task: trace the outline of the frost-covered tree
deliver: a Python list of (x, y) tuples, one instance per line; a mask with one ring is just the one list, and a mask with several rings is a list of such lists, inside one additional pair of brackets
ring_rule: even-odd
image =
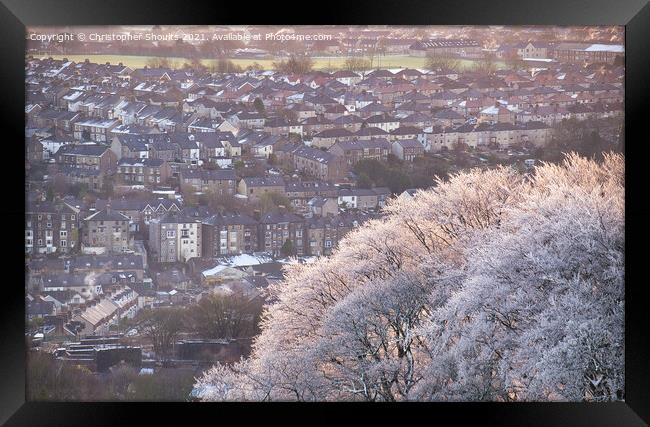
[(388, 205), (384, 219), (371, 221), (347, 235), (333, 255), (311, 264), (289, 266), (283, 283), (274, 286), (251, 357), (232, 366), (217, 365), (198, 380), (195, 390), (203, 400), (610, 400), (623, 397), (623, 318), (624, 192), (622, 155), (609, 155), (600, 163), (571, 155), (560, 165), (542, 165), (528, 178), (509, 168), (461, 173), (431, 189), (419, 191), (413, 200), (396, 199)]

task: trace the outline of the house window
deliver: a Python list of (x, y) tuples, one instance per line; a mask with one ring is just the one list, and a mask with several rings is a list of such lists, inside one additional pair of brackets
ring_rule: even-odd
[(67, 241), (65, 240), (61, 240), (60, 243), (61, 247), (67, 247)]

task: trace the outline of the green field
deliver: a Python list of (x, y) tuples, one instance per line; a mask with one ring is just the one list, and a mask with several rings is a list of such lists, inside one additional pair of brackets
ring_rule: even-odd
[[(57, 59), (67, 58), (72, 61), (77, 62), (83, 62), (86, 58), (95, 63), (104, 63), (108, 62), (115, 64), (121, 63), (132, 68), (141, 68), (147, 65), (148, 61), (155, 57), (148, 56), (116, 55), (47, 55), (42, 58), (51, 57)], [(388, 55), (375, 58), (374, 68), (424, 68), (426, 58), (403, 55)], [(340, 69), (344, 64), (347, 57), (313, 57), (314, 63), (314, 68), (318, 70), (333, 70)], [(255, 59), (229, 58), (232, 62), (244, 68), (255, 63), (259, 64), (265, 69), (273, 70), (272, 63), (278, 59)], [(190, 62), (187, 58), (174, 57), (169, 58), (175, 68), (181, 68), (185, 62)], [(471, 68), (474, 62), (471, 60), (460, 60), (462, 69)], [(216, 59), (202, 59), (201, 61), (204, 65), (208, 66), (216, 62)], [(501, 69), (506, 65), (501, 62), (497, 62), (496, 66)]]

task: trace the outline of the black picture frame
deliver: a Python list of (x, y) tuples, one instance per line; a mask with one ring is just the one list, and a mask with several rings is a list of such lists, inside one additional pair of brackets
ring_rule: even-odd
[[(25, 193), (17, 181), (23, 175), (20, 159), (24, 154), (24, 63), (25, 27), (40, 25), (171, 24), (348, 24), (478, 25), (487, 24), (512, 25), (625, 25), (626, 31), (625, 129), (628, 140), (626, 162), (626, 402), (598, 404), (564, 403), (520, 403), (413, 404), (411, 408), (433, 421), (458, 423), (478, 414), (480, 423), (490, 425), (646, 425), (650, 421), (649, 376), (650, 344), (648, 338), (649, 312), (643, 291), (647, 283), (643, 249), (647, 242), (650, 209), (645, 206), (647, 141), (644, 131), (648, 116), (647, 96), (650, 92), (650, 7), (645, 0), (610, 1), (606, 0), (496, 1), (450, 1), (440, 2), (375, 0), (360, 2), (331, 0), (321, 3), (184, 2), (161, 0), (148, 2), (128, 0), (98, 1), (59, 0), (55, 1), (3, 0), (0, 9), (0, 27), (3, 69), (1, 115), (5, 122), (3, 148), (7, 151), (2, 165), (4, 200), (0, 209), (6, 232), (2, 263), (10, 274), (4, 273), (1, 316), (2, 340), (0, 355), (0, 422), (9, 425), (29, 425), (126, 424), (133, 415), (198, 424), (200, 416), (217, 423), (225, 412), (245, 418), (255, 415), (267, 420), (277, 416), (284, 422), (298, 410), (322, 412), (324, 419), (333, 420), (344, 414), (325, 405), (268, 405), (264, 408), (246, 409), (247, 404), (193, 405), (162, 403), (142, 407), (138, 404), (78, 403), (25, 403), (24, 286), (23, 230)], [(399, 415), (404, 409), (378, 405), (334, 404), (349, 409), (361, 409), (379, 419)]]

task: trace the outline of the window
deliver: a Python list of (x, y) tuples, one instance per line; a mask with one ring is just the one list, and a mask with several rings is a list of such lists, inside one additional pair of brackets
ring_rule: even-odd
[(170, 238), (174, 238), (175, 236), (175, 232), (174, 230), (171, 230), (167, 231), (167, 237)]
[(67, 231), (60, 231), (60, 238), (66, 238), (67, 236)]
[(61, 247), (67, 247), (67, 241), (65, 240), (61, 240), (60, 243)]

